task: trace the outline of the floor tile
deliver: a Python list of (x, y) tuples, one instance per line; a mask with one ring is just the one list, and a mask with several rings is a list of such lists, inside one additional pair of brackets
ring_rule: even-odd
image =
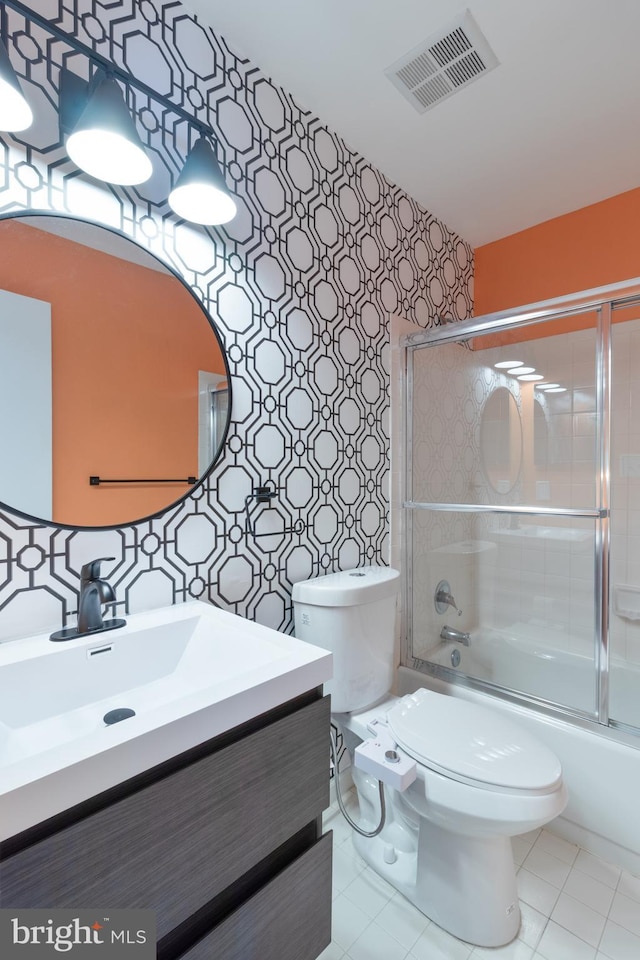
[(585, 904), (574, 899), (563, 892), (560, 896), (551, 915), (552, 920), (594, 947), (598, 946), (605, 924), (605, 917), (593, 910)]
[(421, 934), (430, 923), (429, 919), (399, 894), (396, 894), (383, 908), (376, 918), (376, 923), (407, 949), (411, 948)]
[(484, 948), (476, 947), (470, 955), (469, 960), (531, 960), (534, 953), (533, 948), (527, 945), (517, 938), (516, 940), (502, 947), (494, 948)]
[(349, 949), (349, 957), (353, 960), (405, 960), (407, 949), (375, 922), (372, 922), (352, 945)]
[(559, 889), (541, 878), (522, 867), (517, 874), (517, 884), (520, 899), (548, 917), (556, 902), (560, 893)]
[(342, 894), (373, 920), (395, 894), (396, 890), (370, 868), (366, 868), (359, 876), (348, 885)]
[(634, 933), (636, 936), (640, 936), (640, 907), (637, 901), (617, 891), (614, 897), (609, 914), (609, 919), (615, 923)]
[(547, 960), (595, 960), (595, 948), (551, 920), (545, 930), (537, 949), (538, 953)]
[(571, 866), (565, 862), (551, 855), (535, 845), (524, 861), (523, 866), (526, 870), (535, 874), (545, 881), (558, 888), (562, 888), (571, 870)]
[(411, 949), (411, 955), (417, 960), (468, 960), (472, 951), (472, 946), (457, 939), (432, 922), (421, 935)]
[(527, 945), (535, 949), (538, 944), (548, 920), (548, 916), (532, 907), (528, 904), (521, 901), (520, 905), (521, 917), (521, 926), (517, 937)]
[(573, 868), (563, 888), (563, 892), (580, 901), (604, 916), (608, 915), (615, 892), (615, 890), (602, 882)]
[(616, 888), (622, 872), (620, 868), (601, 859), (581, 849), (573, 864), (574, 868), (581, 871), (613, 888)]
[(627, 872), (622, 872), (618, 886), (617, 891), (627, 896), (640, 902), (640, 878), (634, 876)]
[(356, 879), (365, 867), (364, 862), (350, 855), (349, 850), (345, 851), (342, 847), (338, 847), (333, 854), (333, 881), (334, 891), (343, 892), (348, 885)]
[(326, 949), (319, 955), (318, 960), (342, 960), (344, 953), (343, 948), (333, 941), (332, 941)]
[(599, 947), (599, 951), (611, 960), (638, 960), (640, 956), (640, 937), (608, 919), (605, 925), (604, 932)]
[(543, 829), (535, 843), (535, 848), (540, 849), (570, 865), (574, 862), (579, 852), (579, 847), (559, 837), (547, 830)]
[(333, 941), (347, 951), (371, 922), (371, 918), (350, 901), (340, 895), (333, 901), (332, 912), (332, 937)]

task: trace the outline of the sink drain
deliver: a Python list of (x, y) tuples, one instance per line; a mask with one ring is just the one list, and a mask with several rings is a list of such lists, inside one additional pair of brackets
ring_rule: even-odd
[(106, 713), (103, 718), (105, 724), (110, 725), (133, 716), (135, 716), (135, 710), (128, 708), (117, 708)]

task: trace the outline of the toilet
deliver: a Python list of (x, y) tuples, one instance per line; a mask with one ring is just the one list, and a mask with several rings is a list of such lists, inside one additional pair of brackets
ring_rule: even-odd
[(332, 698), (332, 713), (352, 760), (352, 772), (359, 799), (361, 825), (370, 831), (380, 820), (377, 779), (353, 765), (355, 749), (383, 731), (403, 763), (415, 761), (415, 778), (405, 790), (384, 786), (388, 814), (380, 835), (368, 839), (354, 833), (354, 845), (365, 861), (428, 917), (457, 938), (478, 946), (495, 947), (509, 943), (517, 935), (521, 921), (510, 837), (541, 827), (562, 812), (568, 799), (558, 758), (528, 733), (496, 712), (471, 702), (423, 689), (402, 698), (392, 696), (396, 602), (400, 581), (399, 573), (391, 568), (370, 566), (328, 575), (294, 584), (293, 596), (296, 637), (333, 651), (334, 678), (326, 687)]

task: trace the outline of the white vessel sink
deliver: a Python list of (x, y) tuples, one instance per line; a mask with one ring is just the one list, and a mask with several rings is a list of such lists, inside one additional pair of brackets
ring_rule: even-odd
[[(331, 675), (331, 653), (196, 600), (129, 617), (124, 628), (53, 644), (45, 634), (0, 645), (0, 840), (5, 838), (254, 717), (327, 681)], [(120, 708), (135, 713), (109, 725), (104, 716)]]

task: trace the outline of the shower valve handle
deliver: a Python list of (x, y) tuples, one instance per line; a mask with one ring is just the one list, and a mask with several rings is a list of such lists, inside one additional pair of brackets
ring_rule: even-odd
[(438, 583), (434, 598), (435, 608), (438, 613), (445, 613), (448, 606), (453, 607), (457, 612), (458, 616), (462, 616), (462, 610), (459, 609), (453, 596), (448, 582), (444, 580)]

